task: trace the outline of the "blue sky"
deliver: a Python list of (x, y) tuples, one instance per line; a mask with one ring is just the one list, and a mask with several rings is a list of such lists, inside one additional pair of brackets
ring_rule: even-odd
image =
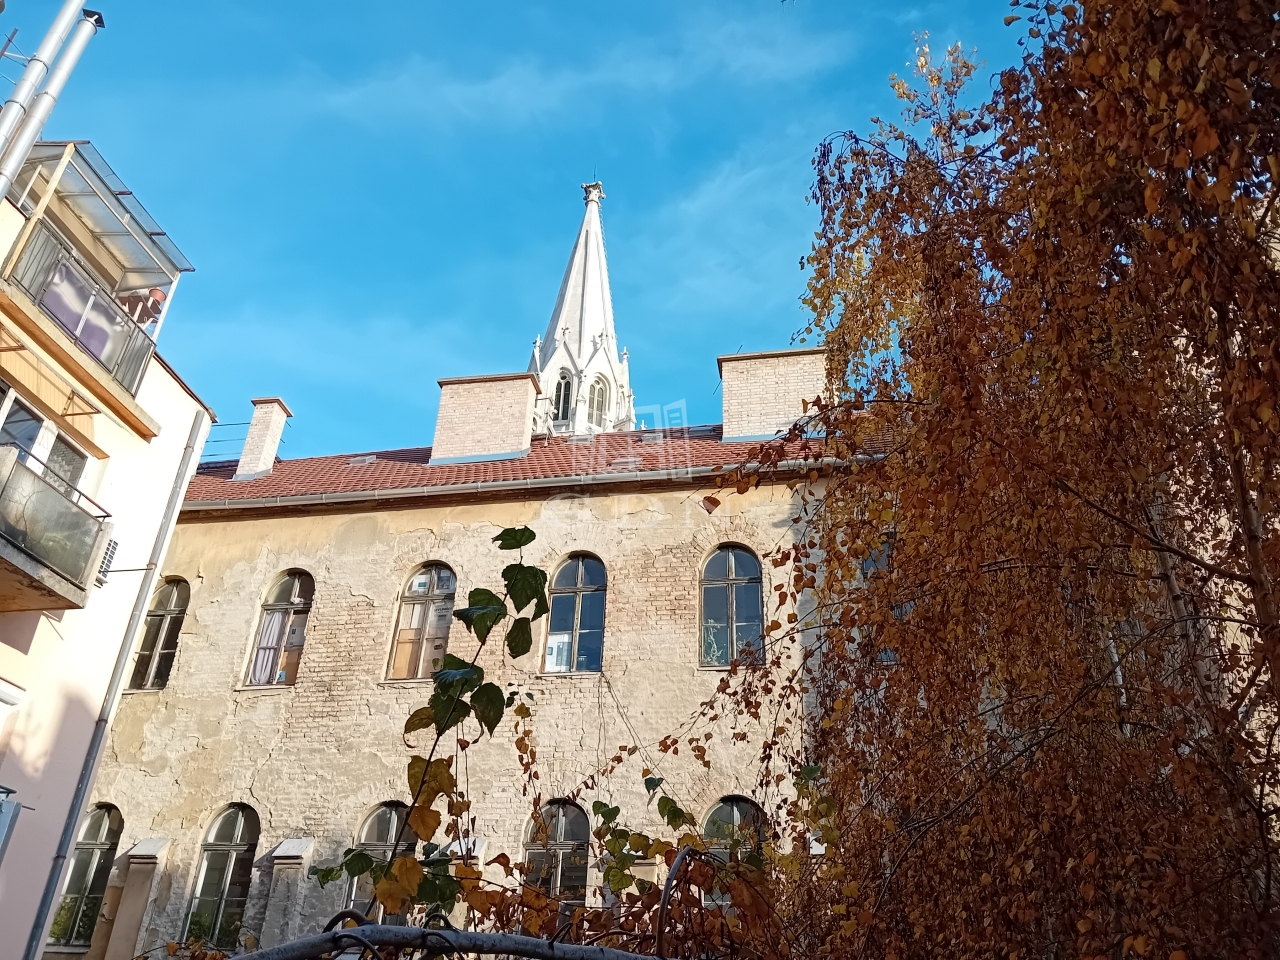
[[(633, 389), (641, 406), (686, 401), (690, 423), (720, 421), (716, 354), (785, 347), (805, 319), (798, 303), (817, 213), (806, 201), (813, 148), (824, 135), (894, 111), (887, 76), (908, 71), (916, 32), (927, 31), (935, 48), (959, 39), (994, 69), (1015, 59), (1017, 32), (1001, 25), (1008, 6), (994, 2), (880, 3), (828, 0), (546, 2), (367, 2), (103, 0), (107, 29), (94, 38), (45, 131), (50, 138), (89, 138), (198, 269), (182, 280), (159, 349), (226, 423), (247, 420), (253, 395), (283, 395), (295, 413), (280, 454), (287, 457), (430, 444), (441, 377), (525, 369), (534, 338), (546, 325), (582, 211), (580, 183), (599, 177), (608, 195), (603, 208), (619, 340), (630, 350)], [(11, 0), (0, 22), (29, 54), (54, 15), (56, 0)], [(210, 451), (236, 455), (244, 427), (216, 428)]]

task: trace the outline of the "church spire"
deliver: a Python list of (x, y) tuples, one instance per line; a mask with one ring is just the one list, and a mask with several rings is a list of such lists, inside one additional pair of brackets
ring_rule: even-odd
[(536, 342), (529, 369), (538, 375), (545, 395), (540, 400), (537, 429), (541, 431), (584, 433), (605, 430), (630, 429), (635, 422), (627, 366), (618, 353), (600, 207), (605, 196), (601, 182), (583, 184), (585, 212), (544, 338)]

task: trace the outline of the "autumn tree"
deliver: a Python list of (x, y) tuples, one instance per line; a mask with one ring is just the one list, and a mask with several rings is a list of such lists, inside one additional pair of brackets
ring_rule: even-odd
[(826, 141), (817, 155), (814, 195), (823, 224), (810, 260), (811, 333), (826, 343), (831, 394), (804, 426), (827, 431), (823, 488), (808, 507), (814, 535), (789, 555), (795, 592), (815, 591), (796, 698), (808, 705), (803, 750), (769, 757), (767, 770), (796, 776), (793, 854), (780, 857), (774, 879), (789, 923), (801, 923), (813, 954), (846, 957), (1238, 957), (1276, 954), (1276, 734), (1280, 723), (1278, 387), (1277, 175), (1280, 171), (1280, 24), (1275, 7), (1245, 0), (1136, 0), (1060, 5), (1037, 1), (1016, 6), (1007, 22), (1025, 31), (1022, 63), (998, 74), (988, 97), (974, 91), (975, 65), (957, 48), (938, 61), (922, 48), (915, 82), (896, 81), (905, 119)]

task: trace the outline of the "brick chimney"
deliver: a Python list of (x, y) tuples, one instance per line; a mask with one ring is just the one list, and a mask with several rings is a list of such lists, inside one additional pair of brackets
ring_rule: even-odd
[(722, 390), (723, 440), (771, 440), (778, 432), (788, 430), (803, 414), (803, 401), (811, 401), (826, 391), (825, 350), (819, 348), (718, 356)]
[(277, 451), (286, 421), (293, 415), (283, 400), (277, 397), (263, 397), (252, 400), (254, 411), (241, 455), (232, 480), (250, 480), (269, 474), (274, 466)]
[(535, 401), (541, 390), (536, 376), (532, 372), (440, 379), (441, 394), (430, 463), (438, 464), (511, 459), (525, 456), (530, 449)]

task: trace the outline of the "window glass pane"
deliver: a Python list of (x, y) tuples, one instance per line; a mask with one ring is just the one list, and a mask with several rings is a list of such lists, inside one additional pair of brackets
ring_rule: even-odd
[(575, 595), (561, 594), (551, 597), (550, 629), (551, 633), (566, 633), (572, 631), (574, 624), (574, 617), (576, 605)]
[(227, 900), (236, 899), (243, 900), (247, 898), (252, 872), (253, 850), (242, 850), (235, 855), (230, 880), (227, 889)]
[(155, 654), (160, 632), (164, 622), (163, 617), (149, 615), (145, 622), (144, 632), (134, 670), (130, 682), (130, 689), (141, 689), (146, 686), (152, 660)]
[(188, 583), (183, 580), (175, 580), (170, 582), (171, 593), (169, 604), (169, 608), (173, 610), (180, 610), (184, 611), (188, 605), (189, 601), (190, 588)]
[(79, 896), (87, 892), (96, 851), (91, 849), (78, 849), (74, 851), (70, 870), (65, 888), (66, 894)]
[(580, 630), (578, 637), (578, 646), (575, 670), (583, 672), (600, 672), (602, 664), (602, 631), (590, 630)]
[(213, 933), (213, 924), (216, 917), (219, 901), (217, 897), (211, 898), (197, 898), (193, 903), (186, 934), (187, 938), (202, 941), (210, 939)]
[(243, 920), (245, 904), (243, 900), (232, 900), (229, 896), (224, 905), (216, 936), (212, 938), (215, 946), (223, 950), (231, 950), (236, 947)]
[(453, 571), (445, 567), (439, 566), (434, 568), (435, 574), (435, 588), (436, 592), (450, 594), (456, 590), (456, 578)]
[(606, 594), (605, 590), (581, 594), (579, 630), (602, 630), (604, 625)]
[(702, 589), (702, 663), (710, 665), (728, 665), (731, 659), (729, 648), (728, 606), (729, 588), (728, 584), (705, 584)]
[(166, 686), (171, 674), (173, 664), (176, 657), (176, 647), (163, 650), (158, 657), (154, 674), (150, 686), (155, 689), (160, 689)]
[(282, 604), (291, 602), (293, 597), (294, 582), (292, 576), (285, 576), (278, 581), (269, 593), (265, 602), (269, 604)]
[(761, 570), (759, 562), (755, 556), (746, 550), (735, 547), (732, 551), (733, 561), (733, 576), (738, 579), (751, 578), (759, 579), (761, 575)]
[(451, 625), (454, 602), (452, 596), (433, 601), (427, 632), (427, 636), (436, 639), (447, 638)]
[(557, 804), (557, 818), (560, 828), (556, 838), (568, 842), (587, 842), (590, 832), (588, 819), (584, 812), (575, 805), (568, 803)]
[(68, 444), (60, 435), (55, 441), (46, 459), (45, 478), (50, 484), (65, 494), (71, 494), (78, 484), (84, 469), (87, 458)]
[(16, 445), (22, 452), (19, 457), (25, 460), (25, 455), (30, 453), (42, 426), (42, 421), (23, 405), (16, 401), (11, 406), (3, 425), (0, 429), (0, 445)]
[(285, 639), (285, 648), (292, 648), (301, 647), (305, 641), (305, 630), (308, 618), (308, 612), (301, 612), (293, 615), (290, 619), (289, 626)]
[(302, 572), (295, 575), (297, 583), (297, 596), (300, 602), (308, 604), (312, 602), (314, 594), (314, 580), (309, 574)]
[(542, 849), (526, 849), (525, 859), (529, 869), (526, 882), (550, 896), (553, 892), (552, 887), (552, 857), (549, 851)]
[(417, 668), (419, 647), (417, 639), (417, 632), (411, 629), (399, 632), (393, 651), (389, 675), (390, 679), (411, 679), (415, 677)]
[(606, 586), (606, 572), (603, 563), (592, 557), (582, 557), (581, 561), (583, 574), (582, 581), (582, 586)]
[(431, 586), (432, 572), (430, 568), (426, 568), (416, 573), (410, 580), (406, 588), (406, 594), (415, 595), (424, 595), (430, 592)]
[(734, 584), (734, 601), (736, 656), (741, 657), (749, 656), (760, 648), (762, 629), (762, 595), (759, 583), (755, 582)]
[(548, 638), (545, 669), (548, 672), (567, 672), (571, 669), (572, 651), (572, 633), (551, 633)]
[(122, 815), (118, 809), (114, 807), (107, 807), (108, 815), (107, 828), (103, 836), (103, 840), (108, 843), (113, 844), (117, 843), (123, 831), (123, 819)]
[(585, 847), (576, 847), (572, 850), (563, 852), (561, 856), (559, 888), (555, 893), (564, 900), (579, 901), (585, 900), (587, 881), (587, 855)]
[(205, 862), (203, 874), (197, 894), (198, 899), (209, 899), (216, 900), (220, 898), (227, 875), (233, 856), (233, 852), (221, 850), (206, 850), (204, 854)]
[(726, 579), (728, 575), (728, 563), (729, 553), (727, 549), (720, 548), (713, 554), (704, 567), (704, 578), (711, 579)]
[(259, 685), (269, 684), (275, 682), (278, 668), (280, 649), (288, 615), (286, 611), (275, 610), (264, 613), (260, 630), (257, 650), (250, 670), (249, 683)]
[(571, 558), (558, 570), (554, 578), (552, 586), (556, 588), (569, 588), (576, 587), (578, 583), (577, 579), (580, 562), (579, 558)]

